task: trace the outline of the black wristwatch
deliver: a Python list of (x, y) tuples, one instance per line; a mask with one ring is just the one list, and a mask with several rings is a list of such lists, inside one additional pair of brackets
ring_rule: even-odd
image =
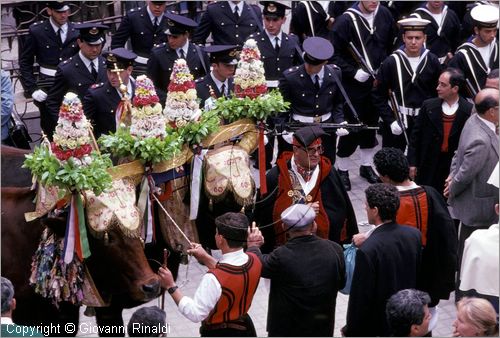
[(168, 288), (167, 291), (169, 294), (173, 294), (178, 288), (178, 287), (176, 284), (175, 286)]

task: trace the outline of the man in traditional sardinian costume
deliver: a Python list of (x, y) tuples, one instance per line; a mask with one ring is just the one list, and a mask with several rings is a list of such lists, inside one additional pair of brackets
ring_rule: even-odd
[(491, 70), (499, 68), (499, 55), (498, 42), (496, 38), (499, 15), (497, 7), (489, 5), (478, 5), (471, 10), (471, 14), (474, 24), (474, 35), (466, 42), (458, 47), (456, 54), (449, 62), (449, 66), (461, 69), (464, 73), (466, 78), (470, 83), (468, 93), (468, 98), (473, 98), (485, 85), (487, 76)]
[[(117, 48), (103, 54), (106, 60), (107, 77), (108, 81), (92, 85), (88, 91), (82, 102), (85, 114), (92, 123), (94, 128), (94, 134), (97, 139), (103, 134), (115, 132), (121, 121), (124, 107), (119, 105), (125, 95), (131, 101), (134, 95), (135, 89), (135, 82), (131, 76), (133, 69), (134, 60), (138, 55), (124, 48)], [(126, 90), (122, 92), (120, 88), (122, 84)]]
[[(384, 128), (382, 132), (383, 142), (382, 147), (395, 147), (404, 151), (407, 144), (406, 138), (410, 135), (415, 120), (419, 113), (421, 104), (425, 100), (436, 96), (436, 89), (441, 67), (438, 58), (423, 46), (427, 38), (424, 31), (430, 21), (417, 18), (409, 18), (398, 21), (403, 31), (403, 45), (384, 60), (377, 75), (378, 84), (374, 96), (374, 102), (384, 122)], [(396, 104), (390, 105), (388, 104), (392, 92)]]
[(261, 248), (263, 252), (270, 252), (276, 247), (285, 243), (287, 239), (287, 234), (280, 217), (281, 213), (292, 204), (302, 203), (311, 205), (316, 213), (317, 233), (319, 237), (329, 239), (339, 243), (349, 243), (353, 235), (358, 232), (356, 220), (352, 204), (336, 170), (327, 157), (322, 156), (323, 146), (321, 138), (325, 133), (319, 126), (307, 126), (296, 131), (293, 138), (293, 152), (285, 152), (278, 158), (277, 165), (267, 173), (267, 185), (271, 191), (268, 195), (261, 196), (255, 208), (255, 215), (259, 226), (265, 238), (265, 245)]

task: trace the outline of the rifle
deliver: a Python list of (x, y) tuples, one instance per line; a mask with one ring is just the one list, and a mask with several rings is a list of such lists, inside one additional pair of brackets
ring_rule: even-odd
[(395, 94), (392, 90), (389, 89), (389, 95), (391, 106), (391, 108), (395, 116), (396, 120), (402, 129), (403, 133), (407, 146), (409, 146), (409, 142), (405, 127), (401, 119), (401, 113), (398, 106)]
[(469, 93), (472, 97), (473, 99), (477, 94), (477, 92), (473, 86), (471, 82), (467, 77), (466, 79), (466, 86)]
[(376, 75), (374, 71), (368, 64), (364, 58), (359, 52), (355, 45), (354, 46), (353, 41), (349, 42), (350, 50), (353, 56), (357, 63), (369, 73), (373, 79), (376, 79)]
[[(307, 123), (296, 121), (292, 121), (285, 124), (286, 127), (284, 129), (291, 131), (295, 131), (303, 127), (310, 126), (318, 126), (327, 132), (330, 131), (335, 131), (340, 128), (348, 129), (352, 131), (367, 130), (378, 130), (380, 127), (375, 127), (369, 126), (363, 123), (348, 124), (330, 123)], [(277, 131), (276, 132), (278, 134), (282, 134)]]

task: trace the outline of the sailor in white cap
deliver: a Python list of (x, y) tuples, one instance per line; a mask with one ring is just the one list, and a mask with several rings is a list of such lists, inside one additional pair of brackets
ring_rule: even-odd
[(464, 73), (469, 83), (468, 88), (468, 97), (473, 98), (477, 92), (484, 88), (487, 76), (492, 69), (498, 69), (499, 54), (498, 43), (496, 38), (499, 16), (498, 8), (491, 5), (478, 5), (471, 10), (471, 16), (473, 20), (474, 31), (474, 35), (470, 37), (468, 41), (458, 47), (456, 54), (449, 62), (449, 66), (461, 69)]
[[(377, 75), (378, 85), (373, 98), (385, 125), (382, 134), (382, 147), (394, 147), (404, 151), (407, 145), (406, 139), (410, 137), (414, 122), (419, 113), (422, 101), (436, 96), (436, 88), (441, 67), (438, 57), (425, 48), (426, 36), (424, 30), (431, 21), (413, 17), (397, 21), (402, 31), (402, 37), (404, 44), (392, 54), (384, 60)], [(389, 105), (390, 97), (390, 91), (395, 104)]]
[(262, 254), (259, 247), (262, 243), (260, 230), (254, 227), (250, 229), (247, 241), (247, 252), (256, 254), (262, 263), (262, 277), (271, 279), (267, 325), (268, 335), (272, 337), (279, 336), (287, 337), (292, 336), (304, 337), (311, 336), (333, 336), (335, 319), (335, 303), (338, 291), (343, 288), (345, 281), (345, 266), (342, 248), (339, 244), (329, 240), (320, 238), (315, 234), (316, 226), (316, 213), (311, 205), (303, 204), (293, 204), (281, 213), (281, 218), (289, 238), (289, 241), (269, 254)]

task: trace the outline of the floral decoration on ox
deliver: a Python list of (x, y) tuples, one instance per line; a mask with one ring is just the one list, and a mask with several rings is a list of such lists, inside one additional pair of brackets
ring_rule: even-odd
[(166, 119), (163, 114), (161, 105), (152, 82), (147, 76), (142, 75), (137, 78), (136, 83), (135, 95), (133, 101), (132, 115), (130, 129), (123, 124), (120, 125), (115, 133), (108, 135), (101, 136), (99, 142), (103, 148), (108, 149), (116, 156), (121, 157), (129, 157), (133, 160), (140, 159), (148, 165), (166, 160), (172, 158), (180, 149), (181, 143), (177, 133), (167, 134), (166, 127)]
[(89, 121), (85, 117), (80, 99), (75, 93), (69, 92), (65, 95), (60, 109), (58, 122), (53, 137), (53, 142), (48, 146), (44, 144), (34, 150), (33, 154), (27, 155), (23, 166), (29, 168), (42, 185), (59, 187), (63, 193), (87, 190), (91, 190), (97, 195), (111, 186), (111, 177), (107, 171), (112, 165), (109, 156), (99, 154), (91, 145), (92, 139)]
[(169, 133), (176, 131), (179, 135), (184, 143), (189, 145), (200, 144), (202, 139), (218, 129), (220, 123), (220, 119), (216, 113), (209, 111), (202, 111), (199, 107), (200, 100), (198, 99), (193, 75), (190, 72), (185, 60), (183, 59), (177, 59), (174, 64), (171, 76), (166, 99), (164, 113), (168, 122), (167, 129)]
[(224, 97), (216, 99), (214, 110), (222, 117), (230, 122), (234, 122), (243, 118), (252, 118), (261, 121), (280, 112), (288, 111), (289, 103), (284, 101), (281, 94), (277, 89), (269, 92), (267, 90), (264, 67), (260, 59), (261, 55), (255, 40), (249, 39), (245, 43), (241, 52), (234, 78), (235, 89), (233, 98), (228, 99)]

